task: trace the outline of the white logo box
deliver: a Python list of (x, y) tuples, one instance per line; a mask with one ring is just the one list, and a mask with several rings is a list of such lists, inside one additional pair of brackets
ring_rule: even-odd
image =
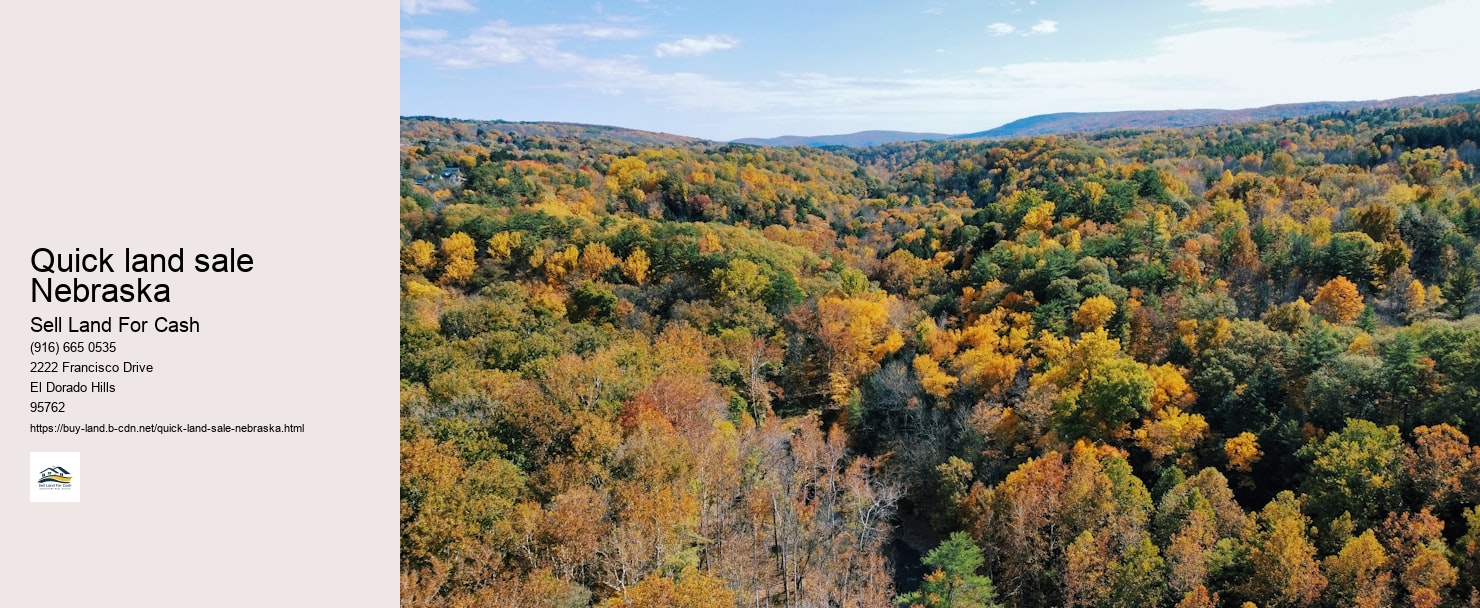
[[(26, 483), (30, 486), (30, 502), (81, 502), (81, 477), (80, 452), (30, 452), (29, 465), (26, 476)], [(55, 477), (42, 481), (49, 474), (69, 479), (65, 483), (55, 481)]]

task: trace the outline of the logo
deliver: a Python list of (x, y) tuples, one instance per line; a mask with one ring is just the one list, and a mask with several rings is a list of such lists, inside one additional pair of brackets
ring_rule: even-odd
[(30, 502), (81, 502), (81, 475), (80, 452), (30, 452), (30, 464), (26, 471), (26, 480), (30, 487)]
[(41, 477), (38, 483), (44, 486), (49, 483), (69, 487), (71, 480), (71, 473), (64, 468), (57, 466), (53, 466), (41, 471)]

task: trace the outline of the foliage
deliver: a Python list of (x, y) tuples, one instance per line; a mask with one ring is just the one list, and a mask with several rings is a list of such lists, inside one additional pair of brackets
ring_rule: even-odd
[(918, 605), (1089, 606), (1461, 606), (1480, 596), (1480, 493), (1480, 322), (1474, 312), (1480, 212), (1474, 105), (1354, 111), (1315, 117), (1173, 130), (891, 144), (866, 148), (762, 148), (603, 128), (416, 118), (401, 120), (401, 580), (403, 606), (882, 606), (897, 598)]

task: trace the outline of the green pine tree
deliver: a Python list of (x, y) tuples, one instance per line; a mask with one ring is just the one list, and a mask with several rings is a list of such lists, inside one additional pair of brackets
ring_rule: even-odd
[(919, 590), (896, 597), (895, 603), (904, 606), (930, 608), (999, 608), (994, 587), (989, 577), (975, 574), (984, 562), (981, 550), (969, 536), (962, 532), (955, 532), (949, 538), (927, 554), (921, 562), (935, 570), (925, 577)]

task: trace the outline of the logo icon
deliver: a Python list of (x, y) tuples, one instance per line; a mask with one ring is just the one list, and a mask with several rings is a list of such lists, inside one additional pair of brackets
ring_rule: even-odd
[(65, 484), (70, 484), (71, 480), (71, 473), (67, 470), (59, 466), (54, 466), (41, 471), (41, 477), (38, 483), (43, 485), (48, 483)]
[[(29, 485), (31, 502), (80, 502), (82, 475), (79, 452), (31, 452), (28, 466), (25, 473), (26, 481)], [(18, 466), (15, 472), (18, 478), (20, 472)]]

